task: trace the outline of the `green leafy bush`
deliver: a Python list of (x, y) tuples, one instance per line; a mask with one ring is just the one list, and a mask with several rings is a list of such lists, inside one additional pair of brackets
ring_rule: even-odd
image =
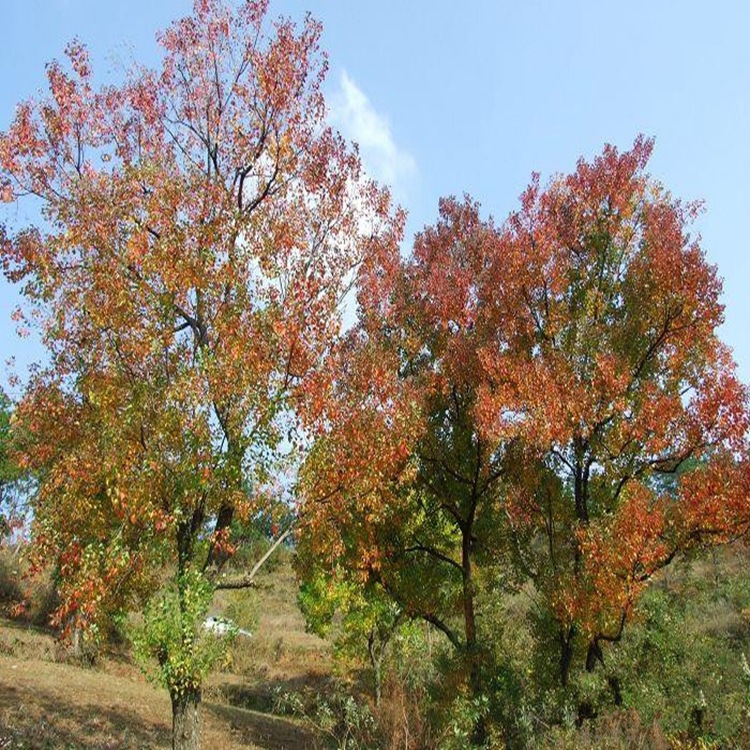
[(231, 634), (218, 635), (202, 627), (213, 596), (213, 588), (199, 573), (190, 570), (158, 596), (153, 598), (145, 608), (143, 622), (135, 631), (133, 642), (136, 655), (141, 662), (147, 674), (168, 689), (173, 696), (189, 691), (199, 690), (204, 678), (215, 664), (226, 654)]

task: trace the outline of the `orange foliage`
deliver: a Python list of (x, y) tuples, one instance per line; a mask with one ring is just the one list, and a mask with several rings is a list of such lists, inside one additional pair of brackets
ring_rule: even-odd
[(191, 15), (175, 22), (158, 37), (164, 53), (159, 70), (135, 68), (121, 85), (96, 86), (85, 47), (76, 42), (66, 49), (68, 64), (50, 63), (47, 96), (21, 104), (7, 132), (0, 134), (0, 197), (9, 202), (35, 199), (43, 218), (31, 227), (2, 226), (0, 244), (5, 272), (22, 287), (50, 354), (50, 365), (33, 380), (18, 413), (18, 428), (25, 438), (22, 460), (41, 478), (36, 511), (36, 540), (40, 558), (60, 561), (67, 607), (96, 607), (127, 578), (168, 558), (189, 566), (204, 539), (213, 539), (209, 557), (230, 552), (229, 525), (234, 515), (249, 516), (265, 499), (263, 489), (279, 469), (278, 449), (286, 440), (295, 449), (294, 412), (323, 408), (325, 374), (320, 370), (341, 327), (340, 301), (355, 280), (375, 279), (397, 250), (403, 217), (392, 208), (388, 192), (363, 177), (357, 153), (326, 125), (321, 86), (327, 65), (319, 47), (320, 25), (309, 17), (299, 29), (288, 19), (268, 25), (264, 0), (247, 0), (234, 9), (219, 0), (200, 0)]
[[(421, 470), (432, 493), (447, 464), (457, 483), (444, 482), (436, 505), (444, 510), (463, 531), (473, 515), (461, 516), (461, 463), (477, 470), (474, 491), (482, 486), (482, 476), (501, 478), (490, 503), (503, 508), (495, 523), (509, 525), (514, 558), (532, 579), (558, 621), (560, 641), (572, 649), (581, 634), (598, 657), (601, 641), (618, 639), (639, 594), (652, 575), (680, 551), (696, 544), (721, 542), (748, 531), (749, 518), (747, 389), (737, 379), (731, 355), (716, 335), (723, 318), (720, 280), (689, 228), (700, 206), (677, 201), (645, 173), (653, 143), (640, 137), (624, 154), (609, 145), (593, 162), (579, 161), (576, 171), (541, 187), (537, 176), (521, 197), (521, 206), (500, 226), (480, 218), (478, 206), (467, 200), (441, 200), (439, 223), (416, 236), (413, 255), (367, 304), (332, 384), (335, 409), (320, 415), (305, 512), (316, 530), (311, 543), (333, 560), (344, 554), (349, 566), (376, 557), (382, 581), (399, 554), (397, 545), (427, 506), (414, 480)], [(434, 451), (456, 441), (460, 429), (451, 410), (451, 397), (469, 435), (463, 458)], [(443, 539), (436, 567), (454, 553)], [(493, 459), (474, 462), (473, 452)]]

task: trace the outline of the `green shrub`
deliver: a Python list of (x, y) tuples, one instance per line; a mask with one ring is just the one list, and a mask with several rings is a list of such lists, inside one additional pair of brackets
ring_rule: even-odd
[(160, 596), (155, 597), (146, 605), (142, 624), (135, 629), (133, 640), (136, 655), (147, 675), (167, 688), (172, 696), (181, 694), (185, 691), (199, 690), (204, 679), (211, 669), (226, 653), (231, 634), (219, 636), (203, 627), (203, 623), (213, 596), (213, 587), (196, 571), (187, 571), (182, 579), (174, 582), (166, 588)]

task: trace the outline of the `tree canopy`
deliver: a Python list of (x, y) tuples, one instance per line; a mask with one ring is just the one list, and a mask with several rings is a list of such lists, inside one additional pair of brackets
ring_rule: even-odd
[[(8, 131), (0, 136), (0, 182), (4, 202), (26, 201), (40, 209), (39, 220), (29, 226), (3, 225), (0, 240), (6, 274), (21, 285), (49, 353), (49, 364), (34, 377), (16, 415), (23, 430), (22, 462), (41, 477), (34, 508), (39, 552), (62, 563), (64, 602), (59, 616), (92, 621), (112, 591), (124, 592), (124, 581), (153, 571), (155, 562), (173, 564), (183, 611), (194, 571), (213, 578), (231, 543), (229, 532), (233, 516), (246, 517), (263, 506), (277, 477), (279, 455), (295, 451), (294, 410), (319, 396), (317, 372), (341, 326), (341, 302), (352, 284), (373, 274), (394, 255), (403, 220), (391, 207), (388, 193), (362, 175), (358, 155), (326, 123), (321, 85), (327, 66), (319, 49), (320, 25), (308, 17), (300, 29), (288, 20), (269, 21), (266, 1), (248, 0), (235, 9), (217, 0), (196, 0), (192, 14), (175, 22), (158, 37), (164, 54), (158, 70), (135, 67), (121, 85), (96, 85), (85, 46), (75, 40), (66, 50), (67, 65), (54, 61), (47, 66), (48, 94), (19, 105)], [(176, 710), (199, 695), (199, 683), (183, 684), (173, 669), (164, 673)], [(186, 630), (179, 647), (190, 650), (196, 632)], [(174, 731), (194, 732), (186, 723)], [(170, 654), (156, 654), (165, 666)]]
[(416, 236), (413, 253), (350, 335), (348, 350), (316, 442), (308, 458), (303, 510), (310, 527), (307, 544), (349, 580), (356, 570), (364, 587), (376, 582), (411, 615), (428, 620), (467, 656), (476, 687), (482, 590), (497, 598), (517, 585), (532, 585), (539, 604), (541, 646), (557, 653), (559, 683), (567, 684), (572, 668), (592, 669), (604, 659), (603, 644), (619, 640), (638, 598), (651, 577), (683, 550), (744, 535), (748, 525), (747, 390), (737, 379), (733, 359), (716, 332), (722, 321), (721, 283), (689, 227), (699, 207), (676, 201), (644, 171), (653, 145), (641, 137), (623, 154), (609, 145), (592, 163), (581, 160), (572, 175), (555, 177), (545, 189), (536, 175), (517, 209), (500, 225), (482, 218), (471, 199), (441, 201), (439, 222)]

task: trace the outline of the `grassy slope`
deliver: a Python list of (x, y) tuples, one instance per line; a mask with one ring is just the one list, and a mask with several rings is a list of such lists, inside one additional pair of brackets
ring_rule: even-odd
[[(670, 733), (679, 726), (699, 689), (706, 693), (708, 723), (720, 731), (747, 698), (741, 684), (739, 657), (743, 650), (750, 655), (750, 586), (747, 575), (750, 552), (738, 547), (675, 564), (655, 584), (622, 645), (610, 653), (610, 663), (618, 664), (616, 651), (622, 649), (622, 679), (628, 705), (637, 707), (647, 725), (655, 719)], [(124, 652), (109, 652), (90, 670), (68, 663), (60, 646), (48, 631), (0, 619), (0, 750), (71, 748), (122, 750), (126, 748), (170, 748), (170, 705), (166, 693), (146, 681)], [(240, 638), (233, 648), (230, 666), (209, 679), (204, 690), (203, 747), (212, 749), (301, 750), (318, 747), (309, 727), (294, 718), (274, 715), (274, 692), (327, 692), (333, 667), (329, 645), (307, 633), (296, 605), (296, 587), (288, 553), (266, 571), (259, 592), (219, 594), (214, 613), (227, 615), (255, 634), (250, 640)], [(579, 732), (563, 737), (557, 731), (553, 747), (601, 747), (599, 742), (587, 743)], [(625, 740), (611, 747), (629, 747), (637, 745)]]
[[(80, 748), (110, 750), (171, 747), (171, 713), (167, 692), (147, 682), (125, 654), (110, 653), (99, 660), (95, 668), (86, 669), (65, 661), (64, 653), (50, 632), (0, 619), (0, 749)], [(234, 647), (230, 670), (212, 675), (204, 691), (202, 746), (214, 750), (241, 748), (273, 750), (314, 748), (315, 743), (308, 729), (295, 720), (271, 714), (273, 685), (296, 689), (323, 681), (331, 666), (327, 644), (304, 632), (304, 623), (296, 607), (293, 574), (287, 559), (262, 582), (264, 587), (250, 595), (219, 598), (217, 612), (232, 606), (239, 614), (248, 609), (257, 613), (253, 639), (240, 639)]]

